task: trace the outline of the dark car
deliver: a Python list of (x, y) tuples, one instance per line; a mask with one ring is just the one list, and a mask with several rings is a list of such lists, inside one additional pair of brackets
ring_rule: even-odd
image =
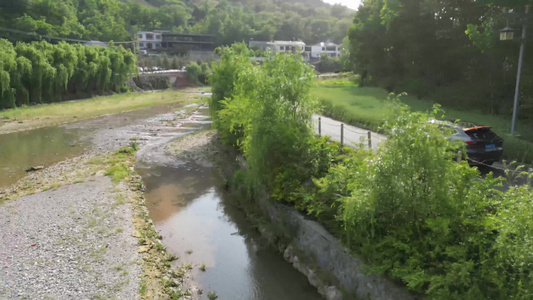
[(490, 126), (485, 126), (463, 121), (432, 121), (432, 122), (451, 129), (454, 133), (450, 136), (450, 140), (463, 140), (466, 144), (466, 150), (469, 162), (472, 165), (477, 165), (481, 164), (490, 165), (500, 160), (503, 152), (503, 139), (497, 135), (492, 131)]

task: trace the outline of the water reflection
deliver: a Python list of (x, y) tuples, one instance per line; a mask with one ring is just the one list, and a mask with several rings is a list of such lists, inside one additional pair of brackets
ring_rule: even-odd
[(33, 166), (37, 166), (42, 165), (46, 166), (51, 165), (66, 159), (80, 155), (87, 143), (83, 137), (83, 131), (79, 129), (67, 129), (63, 127), (49, 127), (29, 131), (0, 135), (0, 187), (5, 187), (15, 183), (19, 179), (25, 175), (25, 170)]
[[(147, 189), (146, 198), (150, 214), (169, 251), (180, 256), (179, 263), (191, 263), (195, 266), (193, 275), (204, 291), (204, 300), (208, 291), (215, 291), (221, 299), (321, 299), (315, 289), (309, 285), (306, 278), (295, 270), (272, 248), (263, 242), (259, 234), (251, 225), (242, 211), (235, 206), (231, 196), (219, 187), (220, 179), (211, 170), (190, 164), (182, 168), (154, 167), (139, 170)], [(206, 264), (208, 270), (204, 273), (197, 268), (202, 264)], [(191, 249), (192, 253), (186, 254)]]

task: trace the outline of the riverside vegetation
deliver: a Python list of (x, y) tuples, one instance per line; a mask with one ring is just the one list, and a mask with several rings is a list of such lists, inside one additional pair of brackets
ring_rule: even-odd
[(391, 96), (390, 115), (382, 125), (389, 138), (377, 152), (340, 147), (326, 138), (316, 138), (311, 129), (311, 114), (319, 109), (318, 101), (309, 96), (314, 76), (311, 68), (300, 57), (289, 54), (272, 55), (261, 65), (254, 65), (250, 58), (251, 53), (243, 43), (221, 49), (221, 62), (214, 66), (210, 81), (214, 89), (210, 104), (214, 124), (223, 142), (236, 148), (246, 159), (248, 168), (237, 172), (234, 178), (254, 198), (265, 194), (315, 217), (340, 239), (353, 252), (365, 259), (369, 272), (383, 273), (413, 291), (424, 294), (430, 299), (531, 299), (533, 295), (533, 222), (530, 217), (533, 212), (531, 185), (511, 186), (505, 193), (496, 190), (502, 179), (482, 178), (477, 169), (469, 167), (466, 162), (455, 163), (453, 158), (463, 145), (449, 141), (441, 130), (423, 121), (441, 116), (442, 112), (437, 108), (424, 112), (412, 112), (398, 100), (399, 96)]
[(126, 78), (137, 72), (136, 67), (136, 58), (132, 52), (126, 50), (121, 46), (115, 46), (111, 43), (106, 47), (96, 47), (77, 45), (71, 45), (64, 42), (57, 44), (52, 44), (45, 42), (19, 43), (15, 45), (4, 39), (0, 39), (0, 109), (19, 107), (24, 105), (46, 103), (61, 101), (67, 94), (86, 94), (124, 91), (128, 90), (124, 85)]

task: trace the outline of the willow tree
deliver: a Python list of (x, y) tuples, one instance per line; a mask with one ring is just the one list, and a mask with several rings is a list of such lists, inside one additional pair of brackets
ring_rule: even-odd
[(12, 45), (8, 41), (4, 40), (0, 40), (0, 108), (10, 108), (15, 107), (14, 91), (11, 87), (11, 82), (10, 73), (15, 72), (17, 68), (16, 57), (16, 53)]
[[(94, 47), (78, 45), (72, 45), (62, 42), (58, 44), (51, 44), (43, 41), (30, 43), (19, 43), (15, 46), (6, 40), (0, 40), (0, 108), (8, 108), (35, 103), (52, 102), (61, 101), (64, 95), (71, 93), (75, 94), (81, 91), (101, 93), (108, 91), (119, 91), (128, 76), (136, 72), (136, 60), (134, 54), (120, 46), (116, 46), (110, 43), (108, 47)], [(69, 85), (75, 88), (69, 90)]]

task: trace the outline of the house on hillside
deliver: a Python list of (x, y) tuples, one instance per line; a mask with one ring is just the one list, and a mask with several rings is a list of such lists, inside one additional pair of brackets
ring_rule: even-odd
[(173, 33), (169, 31), (161, 30), (155, 30), (153, 31), (139, 31), (137, 34), (138, 47), (141, 51), (141, 53), (165, 53), (177, 55), (186, 55), (195, 59), (205, 59), (213, 57), (217, 41), (215, 35), (191, 34), (183, 34)]
[(259, 49), (264, 51), (281, 52), (290, 52), (297, 53), (295, 52), (303, 53), (306, 45), (304, 42), (300, 41), (257, 41), (251, 40), (248, 45), (250, 49)]
[(327, 53), (331, 58), (339, 57), (341, 56), (340, 47), (340, 45), (334, 43), (327, 41), (329, 42), (323, 42), (310, 46), (306, 47), (306, 51), (308, 54), (311, 60), (319, 60), (322, 53)]
[(160, 31), (156, 30), (154, 31), (139, 31), (137, 34), (138, 46), (140, 50), (153, 50), (160, 49), (162, 46), (163, 39), (162, 38), (162, 34), (167, 31)]

